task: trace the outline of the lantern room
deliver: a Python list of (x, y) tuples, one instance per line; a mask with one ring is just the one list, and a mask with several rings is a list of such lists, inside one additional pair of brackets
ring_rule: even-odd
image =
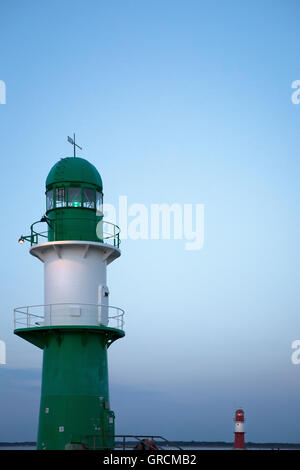
[(46, 182), (46, 218), (48, 225), (48, 241), (61, 240), (82, 240), (99, 241), (99, 228), (96, 234), (96, 226), (102, 218), (103, 191), (102, 179), (97, 169), (89, 162), (82, 158), (67, 157), (60, 160), (53, 166), (48, 175)]

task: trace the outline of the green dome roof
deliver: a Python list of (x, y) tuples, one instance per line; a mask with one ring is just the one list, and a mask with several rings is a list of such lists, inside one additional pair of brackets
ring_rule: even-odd
[(68, 158), (63, 158), (54, 165), (50, 171), (47, 178), (46, 183), (47, 188), (53, 184), (69, 182), (94, 184), (96, 186), (102, 189), (103, 186), (101, 177), (96, 167), (86, 160), (82, 158), (75, 157), (66, 157)]

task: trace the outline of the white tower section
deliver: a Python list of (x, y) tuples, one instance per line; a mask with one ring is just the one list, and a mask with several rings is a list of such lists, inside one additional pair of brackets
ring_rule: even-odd
[(244, 422), (236, 421), (235, 424), (235, 430), (234, 432), (240, 433), (244, 433)]
[(83, 241), (57, 241), (34, 245), (29, 252), (44, 263), (44, 302), (45, 306), (43, 326), (66, 325), (89, 325), (94, 326), (100, 325), (108, 326), (109, 290), (107, 286), (106, 273), (107, 265), (120, 256), (120, 250), (113, 246), (103, 243)]

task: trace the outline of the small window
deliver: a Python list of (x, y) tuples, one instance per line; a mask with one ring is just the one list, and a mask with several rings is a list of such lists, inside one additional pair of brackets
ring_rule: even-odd
[(46, 193), (46, 210), (48, 210), (53, 209), (54, 205), (53, 190), (51, 190)]
[(64, 207), (66, 206), (65, 189), (66, 188), (62, 187), (60, 188), (56, 188), (56, 195), (55, 193), (56, 199), (56, 207)]
[(83, 190), (83, 205), (84, 207), (94, 209), (95, 207), (95, 192), (93, 189), (85, 188)]
[(103, 202), (103, 194), (97, 191), (96, 194), (96, 208), (97, 212), (101, 212), (99, 213), (103, 214), (103, 206), (102, 208)]
[(81, 205), (81, 188), (70, 187), (68, 193), (68, 206), (71, 207), (80, 207)]

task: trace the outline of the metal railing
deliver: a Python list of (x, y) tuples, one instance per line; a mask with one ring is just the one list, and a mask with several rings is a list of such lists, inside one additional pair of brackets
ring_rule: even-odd
[[(122, 330), (124, 329), (124, 310), (118, 307), (110, 306), (99, 304), (56, 303), (54, 304), (47, 304), (18, 307), (14, 309), (14, 329), (21, 328), (29, 328), (43, 326), (66, 325), (72, 325), (77, 324), (89, 326), (108, 326), (112, 328), (116, 328)], [(81, 318), (78, 322), (74, 321), (75, 317)]]
[[(35, 225), (42, 223), (41, 221), (37, 221), (32, 224), (30, 228), (31, 230), (30, 240), (31, 246), (37, 244), (42, 243), (48, 241), (48, 230), (46, 231), (41, 232), (37, 232), (34, 228)], [(46, 239), (41, 241), (40, 241), (40, 238)]]
[(115, 442), (114, 449), (131, 450), (148, 450), (150, 451), (172, 449), (182, 450), (182, 448), (176, 444), (159, 435), (93, 435), (89, 435), (82, 438), (82, 442), (85, 442), (87, 440), (92, 441), (92, 445), (86, 447), (90, 450), (102, 450), (106, 448), (103, 442), (104, 440), (108, 440), (114, 438)]
[(110, 222), (104, 221), (105, 220), (100, 220), (97, 224), (96, 233), (98, 238), (104, 242), (102, 243), (114, 244), (112, 245), (118, 248), (119, 248), (120, 242), (120, 227)]
[[(19, 243), (26, 241), (30, 242), (31, 246), (48, 241), (49, 232), (50, 230), (52, 241), (60, 241), (61, 239), (62, 226), (70, 221), (72, 222), (85, 223), (83, 222), (91, 223), (91, 219), (75, 218), (71, 218), (54, 220), (46, 219), (45, 220), (35, 221), (30, 228), (31, 232), (30, 235), (22, 235), (19, 239)], [(96, 224), (95, 229), (95, 240), (97, 235), (97, 237), (100, 242), (109, 244), (119, 248), (120, 242), (120, 229), (117, 225), (100, 219)], [(49, 228), (45, 231), (40, 231), (36, 229), (36, 224), (47, 222)]]
[[(183, 449), (176, 444), (159, 435), (158, 436), (154, 435), (116, 435), (113, 437), (123, 439), (119, 442), (115, 442), (115, 449), (119, 448), (125, 450), (129, 448), (139, 450), (163, 450), (173, 448), (180, 450)], [(137, 441), (135, 446), (129, 439)]]

